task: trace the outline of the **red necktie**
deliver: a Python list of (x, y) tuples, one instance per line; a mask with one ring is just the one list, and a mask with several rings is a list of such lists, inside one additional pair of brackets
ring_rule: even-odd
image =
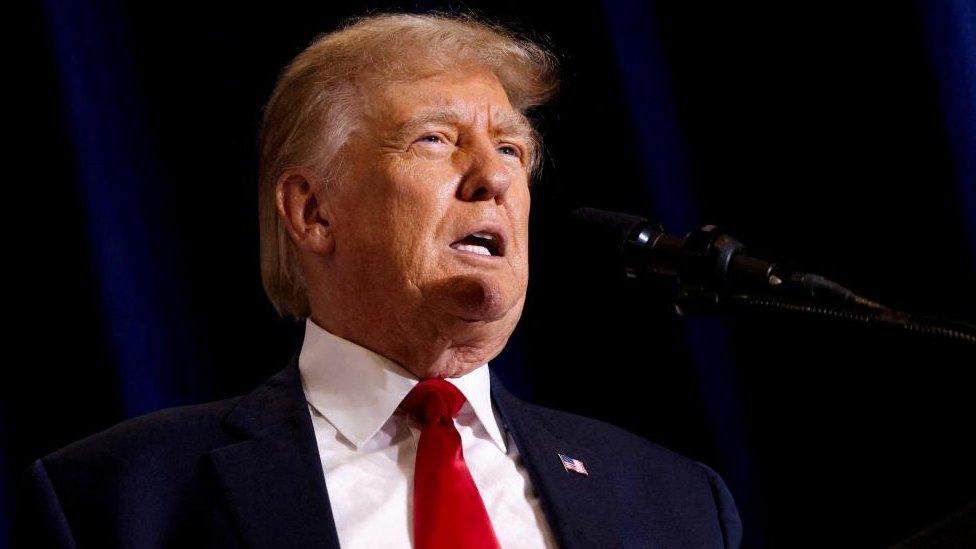
[(451, 383), (437, 378), (422, 381), (410, 391), (400, 406), (423, 424), (417, 452), (414, 479), (413, 512), (414, 545), (417, 549), (468, 548), (500, 548), (480, 495), (464, 460), (460, 436), (452, 420), (466, 400), (463, 394)]

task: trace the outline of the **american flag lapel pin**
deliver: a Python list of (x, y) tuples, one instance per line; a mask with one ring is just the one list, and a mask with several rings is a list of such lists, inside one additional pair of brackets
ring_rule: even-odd
[(583, 462), (572, 457), (557, 453), (558, 456), (564, 468), (568, 472), (573, 472), (584, 476), (588, 476), (588, 472)]

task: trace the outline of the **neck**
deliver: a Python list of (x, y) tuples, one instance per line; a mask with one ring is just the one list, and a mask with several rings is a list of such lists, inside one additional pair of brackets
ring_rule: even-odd
[(437, 330), (419, 323), (410, 323), (410, 330), (403, 329), (403, 325), (385, 326), (380, 323), (368, 323), (364, 326), (313, 312), (311, 318), (318, 326), (333, 334), (377, 353), (395, 362), (421, 379), (459, 377), (485, 364), (499, 353), (508, 337), (498, 338), (494, 341), (486, 341), (482, 338), (472, 337), (467, 338), (449, 337), (444, 330)]

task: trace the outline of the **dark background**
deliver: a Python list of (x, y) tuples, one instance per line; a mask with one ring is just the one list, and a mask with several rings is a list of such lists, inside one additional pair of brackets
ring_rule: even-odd
[(393, 9), (469, 8), (550, 44), (563, 62), (563, 91), (539, 113), (548, 157), (533, 196), (530, 290), (523, 320), (504, 354), (492, 363), (514, 392), (539, 403), (606, 419), (716, 468), (726, 479), (739, 505), (749, 547), (887, 546), (976, 498), (973, 392), (976, 381), (976, 347), (822, 320), (763, 314), (678, 318), (661, 288), (627, 282), (596, 264), (561, 231), (560, 216), (574, 206), (587, 205), (651, 216), (679, 235), (705, 223), (716, 223), (759, 256), (795, 261), (893, 307), (973, 321), (976, 316), (976, 12), (972, 1), (801, 3), (580, 2), (574, 5), (521, 2), (417, 3), (279, 1), (263, 5), (48, 1), (15, 14), (8, 75), (7, 207), (8, 337), (0, 421), (0, 540), (4, 539), (17, 480), (31, 460), (124, 419), (157, 409), (242, 394), (282, 368), (301, 335), (302, 325), (278, 319), (264, 295), (259, 278), (255, 146), (257, 120), (280, 69), (318, 33), (334, 29), (348, 16)]

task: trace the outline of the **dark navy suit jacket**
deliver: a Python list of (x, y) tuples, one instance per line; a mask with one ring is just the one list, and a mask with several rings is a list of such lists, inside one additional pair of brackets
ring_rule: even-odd
[[(301, 386), (296, 353), (286, 368), (246, 396), (205, 404), (169, 409), (136, 418), (68, 446), (34, 462), (23, 481), (14, 544), (25, 547), (252, 547), (259, 548), (339, 547), (311, 421)], [(513, 397), (494, 376), (491, 385), (494, 401), (515, 440), (559, 545), (565, 548), (649, 547), (670, 549), (738, 547), (742, 528), (732, 499), (721, 478), (708, 467), (675, 454), (623, 430), (598, 421), (533, 405)], [(558, 457), (559, 453), (582, 460), (590, 475), (567, 472)]]

